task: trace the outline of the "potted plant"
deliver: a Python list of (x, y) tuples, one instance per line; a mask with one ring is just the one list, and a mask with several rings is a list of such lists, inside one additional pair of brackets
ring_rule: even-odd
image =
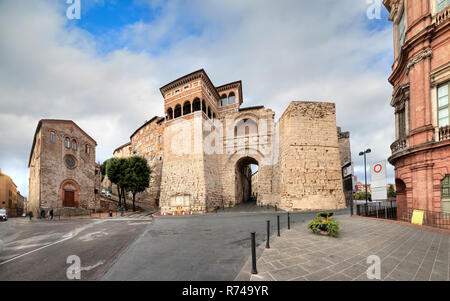
[(311, 221), (308, 225), (308, 229), (311, 229), (313, 233), (317, 234), (328, 235), (334, 237), (338, 236), (339, 229), (339, 225), (338, 221), (332, 218), (333, 213), (329, 212), (320, 212), (315, 219)]

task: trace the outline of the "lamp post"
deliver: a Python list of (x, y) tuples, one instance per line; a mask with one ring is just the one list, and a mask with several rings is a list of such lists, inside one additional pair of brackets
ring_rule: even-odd
[(368, 205), (368, 200), (367, 183), (366, 166), (366, 154), (370, 153), (371, 151), (371, 149), (370, 148), (366, 149), (366, 150), (359, 153), (360, 156), (364, 156), (364, 166), (365, 184), (365, 189), (366, 205), (366, 209)]

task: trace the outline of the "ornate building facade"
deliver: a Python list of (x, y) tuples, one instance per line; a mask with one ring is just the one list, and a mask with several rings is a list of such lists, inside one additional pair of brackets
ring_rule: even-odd
[(56, 214), (86, 214), (89, 210), (100, 209), (99, 191), (101, 176), (99, 168), (95, 161), (95, 150), (97, 145), (96, 141), (71, 120), (55, 120), (45, 119), (39, 121), (34, 137), (29, 160), (29, 203), (28, 210), (36, 211), (53, 209)]
[(392, 154), (388, 161), (395, 166), (397, 201), (399, 208), (411, 208), (442, 212), (450, 212), (450, 138), (449, 115), (450, 49), (450, 0), (384, 0), (384, 4), (390, 13), (389, 20), (393, 22), (394, 30), (394, 61), (389, 82), (394, 86), (391, 104), (395, 109), (396, 131), (396, 140), (391, 146)]
[(258, 165), (257, 205), (276, 205), (280, 208), (288, 210), (337, 209), (345, 207), (341, 167), (341, 151), (349, 155), (350, 144), (339, 139), (349, 139), (349, 135), (340, 133), (336, 126), (335, 104), (319, 102), (292, 102), (277, 122), (274, 117), (275, 113), (263, 106), (241, 107), (243, 103), (242, 82), (238, 81), (215, 87), (203, 69), (184, 76), (160, 88), (164, 101), (165, 117), (155, 117), (141, 125), (130, 137), (130, 142), (116, 149), (113, 155), (118, 158), (139, 155), (146, 157), (152, 170), (150, 188), (138, 197), (141, 201), (160, 206), (162, 214), (179, 214), (202, 213), (221, 207), (231, 207), (251, 199), (251, 165)]

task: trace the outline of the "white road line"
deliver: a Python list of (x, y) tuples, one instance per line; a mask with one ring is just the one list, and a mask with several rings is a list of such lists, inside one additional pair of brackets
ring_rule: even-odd
[(97, 222), (91, 223), (75, 229), (68, 233), (63, 236), (64, 238), (55, 242), (46, 245), (36, 249), (17, 256), (2, 262), (0, 262), (0, 266), (20, 258), (38, 251), (43, 249), (54, 245), (65, 241), (73, 238), (83, 231), (91, 227), (95, 224), (98, 224), (103, 222), (101, 219), (100, 222)]
[(65, 241), (72, 238), (73, 237), (67, 237), (65, 238), (60, 240), (49, 244), (34, 250), (28, 252), (17, 256), (5, 261), (1, 262), (0, 261), (0, 266), (2, 265), (10, 262), (20, 258), (22, 257), (38, 251), (48, 247)]

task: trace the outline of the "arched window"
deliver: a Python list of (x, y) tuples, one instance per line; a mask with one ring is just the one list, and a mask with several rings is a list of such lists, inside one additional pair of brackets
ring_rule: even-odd
[(185, 115), (191, 113), (191, 105), (189, 101), (186, 101), (183, 106), (183, 115)]
[(201, 103), (199, 98), (195, 98), (197, 99), (194, 99), (193, 104), (193, 109), (194, 113), (196, 111), (200, 111), (201, 109)]
[(235, 102), (235, 93), (233, 92), (231, 92), (228, 97), (228, 104), (234, 104)]
[(208, 113), (207, 114), (208, 118), (212, 119), (210, 118), (212, 118), (211, 111), (210, 107), (208, 107), (207, 111)]
[(77, 149), (77, 143), (75, 139), (73, 139), (72, 142), (72, 148), (75, 152)]
[(85, 146), (85, 152), (86, 154), (90, 154), (90, 146), (91, 145), (87, 144)]
[(54, 132), (50, 132), (50, 141), (51, 143), (55, 143), (56, 139), (55, 133)]
[(450, 175), (446, 175), (446, 176), (441, 182), (441, 198), (442, 208), (442, 212), (449, 212), (450, 214)]
[(175, 106), (174, 113), (174, 118), (177, 118), (181, 116), (182, 114), (181, 105), (179, 104)]
[(222, 94), (221, 99), (221, 106), (226, 106), (227, 104), (227, 96), (226, 94)]
[(66, 148), (70, 148), (70, 140), (67, 136), (65, 139), (65, 146)]
[(205, 102), (203, 100), (202, 105), (202, 110), (206, 115), (207, 113), (207, 111)]
[(168, 120), (174, 119), (173, 118), (173, 112), (172, 108), (169, 108), (167, 111), (167, 116)]

